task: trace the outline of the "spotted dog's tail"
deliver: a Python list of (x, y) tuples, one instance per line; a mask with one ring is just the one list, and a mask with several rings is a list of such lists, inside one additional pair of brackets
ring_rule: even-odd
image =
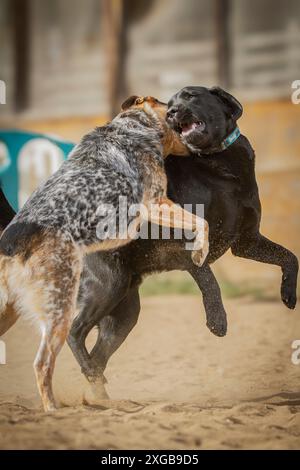
[(8, 288), (6, 280), (6, 261), (4, 257), (0, 254), (0, 336), (2, 336), (10, 327), (14, 322), (10, 319), (11, 313), (9, 306), (9, 295)]
[[(2, 336), (15, 322), (17, 318), (18, 318), (13, 310), (8, 303), (8, 291), (6, 279), (6, 261), (4, 257), (0, 254), (0, 336)], [(1, 188), (0, 189), (0, 236), (1, 236), (6, 227), (7, 227), (15, 215), (15, 211), (11, 207), (6, 198)]]

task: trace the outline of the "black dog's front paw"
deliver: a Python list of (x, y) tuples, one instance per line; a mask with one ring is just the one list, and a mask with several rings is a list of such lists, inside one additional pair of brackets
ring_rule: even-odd
[(227, 331), (227, 320), (226, 315), (224, 316), (213, 317), (208, 319), (206, 324), (210, 331), (215, 335), (219, 337), (222, 337), (226, 335)]
[(282, 279), (281, 292), (281, 297), (284, 304), (290, 309), (295, 309), (297, 301), (296, 286), (296, 281), (293, 276), (289, 274), (290, 275), (283, 275)]

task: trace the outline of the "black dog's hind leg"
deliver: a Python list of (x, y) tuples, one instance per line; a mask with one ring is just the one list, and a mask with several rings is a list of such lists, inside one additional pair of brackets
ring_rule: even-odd
[(220, 288), (216, 279), (209, 265), (206, 264), (199, 268), (191, 264), (190, 268), (186, 268), (196, 282), (202, 293), (203, 298), (203, 302), (205, 309), (207, 322), (207, 326), (214, 335), (222, 337), (226, 335), (227, 329), (227, 316), (223, 305)]
[[(102, 376), (109, 360), (113, 353), (120, 347), (136, 324), (140, 311), (140, 302), (138, 288), (140, 286), (134, 286), (116, 307), (110, 313), (100, 320), (99, 325), (99, 332), (97, 341), (90, 354), (91, 362), (90, 361), (88, 381), (91, 381)], [(217, 336), (225, 336), (227, 329), (227, 322), (226, 313), (222, 301), (220, 288), (208, 264), (206, 264), (200, 268), (194, 265), (190, 257), (190, 252), (187, 252), (189, 260), (187, 270), (192, 276), (196, 282), (202, 293), (204, 306), (206, 311), (207, 323), (208, 328)]]
[(92, 376), (87, 378), (90, 380), (94, 377), (98, 377), (102, 376), (109, 360), (113, 353), (120, 347), (136, 324), (140, 313), (140, 301), (138, 289), (138, 286), (135, 286), (130, 289), (128, 293), (110, 313), (110, 314), (101, 319), (98, 326), (99, 328), (98, 338), (96, 343), (90, 354), (92, 367), (93, 369), (91, 370)]
[[(98, 314), (94, 314), (94, 319), (103, 317), (98, 322), (98, 338), (96, 344), (89, 355), (86, 350), (86, 356), (82, 356), (82, 351), (85, 346), (79, 344), (79, 348), (76, 352), (78, 337), (75, 340), (75, 349), (74, 354), (82, 368), (82, 371), (90, 384), (89, 388), (86, 392), (84, 398), (84, 403), (91, 405), (98, 404), (101, 400), (109, 398), (104, 385), (106, 380), (103, 374), (108, 361), (111, 356), (121, 345), (137, 322), (140, 310), (138, 286), (129, 290), (128, 295), (125, 296), (113, 310), (107, 312), (107, 315), (103, 316), (103, 308)], [(86, 328), (79, 327), (78, 333), (85, 338), (94, 325), (90, 325), (86, 324)]]
[(90, 356), (87, 350), (85, 342), (87, 337), (90, 332), (97, 324), (98, 319), (97, 310), (99, 310), (99, 306), (90, 305), (86, 305), (80, 313), (74, 320), (71, 327), (67, 340), (69, 346), (75, 358), (79, 364), (81, 368), (82, 373), (88, 376), (91, 368), (91, 363)]
[(259, 233), (250, 235), (246, 234), (238, 239), (231, 247), (232, 253), (237, 256), (258, 261), (264, 263), (276, 265), (281, 267), (282, 271), (281, 297), (283, 302), (288, 308), (293, 309), (295, 308), (297, 300), (296, 287), (297, 289), (298, 260), (294, 254), (282, 246), (271, 241)]
[[(79, 315), (74, 319), (67, 341), (69, 346), (83, 373), (90, 384), (90, 388), (85, 395), (84, 402), (90, 404), (95, 404), (100, 400), (109, 398), (104, 385), (106, 380), (103, 374), (105, 367), (100, 360), (98, 364), (93, 361), (91, 356), (86, 347), (86, 339), (88, 335), (93, 328), (101, 323), (101, 319), (106, 318), (111, 318), (110, 316), (104, 317), (111, 312), (119, 298), (118, 295), (121, 294), (110, 289), (104, 302), (99, 301), (99, 304), (91, 303), (87, 300)], [(110, 343), (110, 332), (108, 327), (106, 334), (104, 327), (101, 331), (101, 333), (109, 345)], [(99, 330), (97, 336), (101, 336)], [(97, 343), (99, 342), (99, 337)]]
[(89, 333), (94, 327), (98, 325), (102, 318), (110, 313), (127, 293), (130, 283), (130, 279), (119, 263), (118, 259), (114, 260), (111, 256), (107, 259), (105, 255), (99, 256), (94, 255), (87, 257), (84, 271), (82, 275), (78, 303), (80, 308), (80, 312), (74, 320), (69, 333), (67, 341), (74, 355), (86, 377), (92, 377), (93, 369), (90, 355), (87, 350), (85, 342)]

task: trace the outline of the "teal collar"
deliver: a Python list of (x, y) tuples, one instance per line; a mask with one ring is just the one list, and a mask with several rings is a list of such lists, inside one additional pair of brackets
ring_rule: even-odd
[(205, 150), (199, 152), (200, 154), (207, 155), (221, 152), (225, 150), (237, 140), (241, 134), (239, 129), (237, 126), (232, 133), (224, 139), (218, 147), (213, 147), (209, 149)]

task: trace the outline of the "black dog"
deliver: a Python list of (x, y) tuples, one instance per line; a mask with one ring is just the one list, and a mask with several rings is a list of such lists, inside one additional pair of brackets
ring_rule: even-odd
[[(210, 89), (202, 87), (185, 87), (169, 101), (168, 122), (181, 133), (183, 140), (193, 152), (201, 156), (197, 161), (199, 165), (198, 173), (205, 169), (216, 176), (215, 183), (219, 177), (226, 182), (216, 206), (212, 206), (208, 201), (208, 193), (196, 195), (200, 200), (205, 201), (205, 216), (209, 222), (213, 234), (217, 231), (221, 239), (230, 246), (233, 254), (237, 256), (280, 266), (283, 272), (281, 290), (281, 299), (289, 309), (294, 309), (296, 305), (296, 294), (298, 267), (298, 261), (294, 254), (283, 247), (269, 240), (260, 234), (261, 208), (255, 174), (255, 154), (247, 138), (241, 135), (236, 127), (236, 122), (242, 114), (242, 106), (234, 97), (217, 87)], [(181, 202), (180, 193), (180, 184), (176, 184), (173, 190), (175, 194), (175, 200)], [(187, 165), (184, 169), (186, 178), (190, 171), (195, 171), (195, 167)], [(216, 240), (213, 236), (211, 248), (213, 256)], [(211, 199), (215, 192), (210, 192)]]
[[(246, 137), (240, 135), (235, 123), (242, 114), (242, 106), (235, 98), (220, 88), (186, 87), (174, 96), (169, 103), (168, 122), (181, 134), (184, 141), (190, 148), (193, 155), (184, 159), (173, 157), (165, 162), (168, 179), (168, 197), (179, 204), (205, 204), (205, 217), (210, 226), (210, 251), (207, 262), (201, 269), (192, 264), (189, 252), (185, 251), (183, 241), (173, 240), (138, 240), (123, 248), (112, 253), (98, 253), (87, 258), (80, 291), (81, 312), (73, 324), (68, 342), (89, 381), (93, 381), (101, 377), (109, 359), (123, 342), (137, 321), (140, 310), (138, 290), (144, 276), (151, 273), (177, 269), (188, 271), (196, 281), (203, 295), (208, 327), (217, 335), (222, 336), (226, 333), (226, 314), (224, 310), (218, 284), (209, 266), (230, 248), (234, 255), (280, 266), (282, 270), (281, 298), (287, 307), (293, 309), (296, 304), (296, 289), (298, 266), (298, 260), (291, 252), (267, 239), (259, 233), (261, 209), (254, 169), (254, 152)], [(89, 354), (86, 349), (85, 340), (89, 332), (95, 326), (99, 327), (97, 343)]]
[(1, 188), (0, 189), (0, 234), (1, 234), (11, 221), (15, 215), (15, 212), (10, 205), (7, 200)]

